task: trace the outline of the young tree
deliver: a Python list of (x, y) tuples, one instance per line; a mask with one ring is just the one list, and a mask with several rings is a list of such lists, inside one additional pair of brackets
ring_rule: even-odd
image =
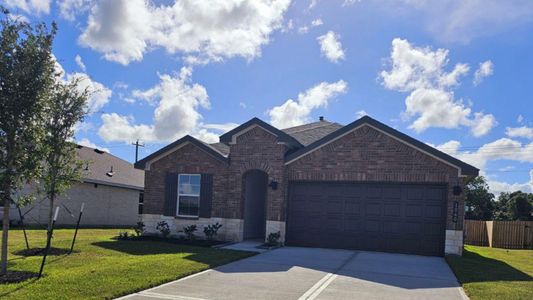
[(79, 92), (78, 87), (78, 80), (74, 80), (68, 83), (58, 80), (49, 94), (48, 104), (46, 108), (47, 119), (45, 125), (45, 142), (47, 153), (44, 163), (44, 170), (42, 178), (44, 191), (49, 201), (48, 231), (50, 233), (53, 219), (53, 208), (56, 198), (67, 190), (73, 182), (78, 181), (80, 177), (81, 164), (76, 157), (76, 145), (71, 141), (74, 135), (74, 128), (77, 123), (83, 120), (85, 113), (88, 91)]
[(465, 204), (467, 209), (465, 213), (465, 218), (475, 220), (491, 220), (493, 216), (494, 208), (494, 194), (490, 193), (488, 184), (483, 176), (478, 176), (469, 180), (465, 188), (465, 193), (466, 197)]
[(4, 210), (2, 232), (0, 275), (5, 275), (7, 271), (8, 239), (10, 206), (17, 191), (27, 182), (38, 175), (44, 155), (43, 147), (44, 133), (44, 115), (48, 91), (53, 83), (54, 63), (52, 55), (52, 44), (56, 31), (56, 27), (53, 23), (50, 31), (43, 23), (33, 27), (26, 23), (10, 17), (6, 9), (0, 7), (2, 14), (0, 18), (0, 185), (0, 195)]

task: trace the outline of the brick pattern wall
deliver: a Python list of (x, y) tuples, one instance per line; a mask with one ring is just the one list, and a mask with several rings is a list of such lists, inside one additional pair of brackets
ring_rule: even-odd
[(213, 203), (212, 217), (223, 217), (226, 213), (225, 207), (229, 205), (228, 209), (235, 209), (227, 200), (226, 194), (227, 178), (227, 167), (226, 163), (220, 161), (205, 152), (192, 144), (188, 144), (151, 164), (150, 169), (145, 171), (145, 179), (144, 214), (163, 214), (164, 210), (165, 188), (165, 178), (167, 172), (178, 173), (208, 173), (213, 174)]
[[(416, 183), (441, 183), (448, 184), (448, 199), (446, 228), (452, 230), (461, 230), (463, 225), (464, 201), (463, 196), (453, 196), (453, 185), (458, 185), (464, 188), (463, 178), (458, 177), (457, 169), (448, 165), (405, 144), (369, 126), (365, 125), (335, 141), (293, 162), (287, 166), (287, 180), (298, 181), (374, 181)], [(453, 201), (459, 201), (458, 219), (457, 223), (452, 222)]]
[[(145, 171), (145, 214), (163, 214), (165, 176), (166, 172), (186, 173), (210, 173), (214, 175), (212, 214), (213, 218), (242, 219), (244, 210), (243, 187), (243, 176), (248, 170), (258, 169), (267, 173), (270, 181), (278, 181), (278, 190), (267, 188), (267, 220), (284, 222), (286, 217), (286, 203), (289, 181), (375, 181), (417, 183), (439, 183), (448, 185), (448, 205), (447, 230), (462, 230), (464, 201), (463, 196), (454, 196), (452, 190), (455, 185), (464, 186), (464, 180), (458, 176), (457, 169), (410, 147), (369, 126), (364, 126), (286, 166), (283, 159), (288, 147), (284, 144), (278, 142), (277, 137), (257, 126), (237, 137), (236, 143), (230, 145), (229, 165), (216, 159), (200, 149), (190, 144), (183, 147), (151, 164), (150, 170)], [(459, 201), (458, 223), (452, 222), (453, 201)]]
[(238, 203), (239, 209), (227, 218), (242, 218), (244, 210), (243, 187), (243, 176), (248, 170), (258, 169), (268, 173), (269, 182), (273, 180), (278, 182), (278, 187), (276, 191), (269, 187), (267, 190), (267, 220), (280, 221), (285, 220), (285, 185), (283, 184), (284, 174), (284, 156), (287, 149), (286, 145), (278, 143), (277, 137), (266, 131), (260, 127), (256, 127), (248, 131), (237, 137), (235, 144), (230, 145), (230, 163), (228, 175), (228, 201)]

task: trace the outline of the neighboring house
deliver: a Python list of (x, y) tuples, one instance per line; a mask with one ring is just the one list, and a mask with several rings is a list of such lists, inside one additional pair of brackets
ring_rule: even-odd
[[(78, 159), (84, 162), (82, 166), (82, 182), (74, 184), (66, 193), (58, 198), (54, 205), (60, 207), (57, 223), (59, 225), (72, 225), (76, 223), (81, 205), (85, 203), (84, 213), (81, 222), (82, 226), (110, 226), (135, 225), (139, 220), (139, 213), (142, 213), (142, 208), (144, 172), (136, 169), (128, 162), (101, 150), (78, 145), (77, 150)], [(34, 203), (21, 209), (24, 215), (24, 222), (28, 224), (47, 224), (49, 203), (47, 199), (41, 194)], [(13, 219), (19, 220), (19, 215), (17, 209), (12, 209), (9, 216)], [(34, 191), (34, 187), (29, 187), (25, 192)]]
[(200, 233), (205, 225), (216, 222), (223, 224), (218, 237), (226, 240), (263, 239), (271, 233), (281, 231), (281, 239), (288, 245), (333, 248), (341, 248), (441, 256), (445, 253), (461, 254), (463, 243), (464, 186), (466, 177), (478, 175), (478, 169), (435, 149), (369, 117), (365, 117), (345, 126), (323, 120), (309, 124), (281, 130), (255, 118), (220, 136), (220, 143), (206, 144), (190, 136), (178, 140), (136, 163), (134, 167), (145, 170), (145, 191), (143, 220), (149, 232), (156, 232), (156, 223), (165, 219), (175, 233), (186, 225), (197, 224)]

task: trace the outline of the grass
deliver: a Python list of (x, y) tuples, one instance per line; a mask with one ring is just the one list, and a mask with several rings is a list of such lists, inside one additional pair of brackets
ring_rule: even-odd
[[(119, 229), (80, 229), (75, 248), (76, 252), (70, 255), (48, 256), (43, 278), (30, 280), (14, 284), (0, 284), (0, 298), (4, 299), (107, 299), (135, 292), (189, 275), (216, 266), (253, 255), (251, 252), (247, 252), (180, 245), (159, 241), (125, 241), (112, 239), (118, 234)], [(38, 272), (43, 256), (21, 256), (14, 254), (26, 248), (21, 230), (10, 230), (9, 251), (9, 269), (14, 270)], [(70, 229), (59, 229), (54, 231), (53, 247), (69, 249), (74, 230)], [(44, 247), (46, 234), (44, 230), (27, 230), (31, 247)]]
[(446, 259), (467, 294), (472, 300), (481, 299), (533, 299), (533, 250), (512, 250), (465, 245), (465, 250), (462, 257), (453, 255), (447, 256)]

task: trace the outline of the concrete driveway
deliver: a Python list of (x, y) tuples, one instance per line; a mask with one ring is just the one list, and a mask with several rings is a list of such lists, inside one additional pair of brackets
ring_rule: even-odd
[(455, 277), (443, 258), (371, 252), (309, 248), (284, 247), (203, 272), (141, 292), (124, 297), (124, 299), (186, 299), (191, 300), (208, 299), (389, 299), (467, 299), (457, 282)]

